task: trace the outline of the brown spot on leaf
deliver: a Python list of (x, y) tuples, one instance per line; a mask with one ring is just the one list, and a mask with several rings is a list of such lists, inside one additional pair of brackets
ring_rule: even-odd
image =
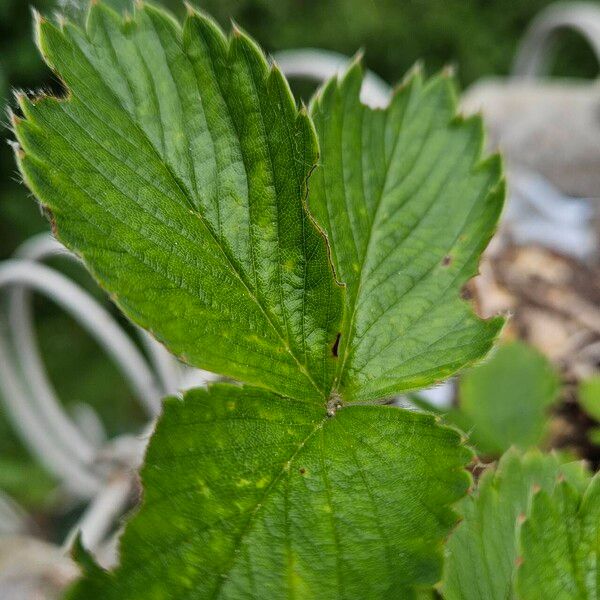
[(299, 469), (300, 474), (303, 475), (306, 473), (306, 469), (302, 467), (302, 468)]
[(442, 266), (446, 267), (450, 266), (452, 262), (452, 258), (450, 255), (446, 255), (442, 260)]
[(473, 298), (473, 292), (470, 286), (467, 284), (461, 288), (460, 295), (463, 300), (472, 300)]
[(522, 563), (523, 565), (524, 560), (522, 556), (518, 556), (515, 560), (515, 564), (517, 568), (521, 567)]

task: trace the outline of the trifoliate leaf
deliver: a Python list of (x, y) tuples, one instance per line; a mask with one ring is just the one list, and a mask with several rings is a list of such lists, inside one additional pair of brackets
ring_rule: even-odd
[(256, 389), (221, 384), (188, 392), (183, 400), (169, 399), (149, 447), (142, 476), (145, 492), (141, 509), (128, 525), (121, 544), (121, 563), (116, 572), (99, 576), (95, 570), (77, 585), (69, 598), (90, 599), (236, 598), (324, 600), (413, 597), (408, 587), (433, 584), (440, 578), (442, 541), (457, 520), (449, 505), (464, 495), (470, 480), (463, 468), (471, 456), (457, 431), (437, 425), (432, 416), (388, 406), (353, 405), (340, 408), (332, 418), (312, 403), (295, 401)]
[(600, 421), (600, 376), (596, 376), (580, 382), (579, 386), (578, 395), (579, 402), (585, 412), (597, 421)]
[(317, 159), (317, 143), (313, 127), (305, 111), (298, 111), (283, 75), (269, 64), (253, 41), (236, 29), (229, 39), (207, 18), (191, 11), (182, 28), (164, 12), (147, 6), (138, 7), (133, 18), (125, 20), (101, 4), (93, 2), (85, 31), (67, 22), (60, 27), (38, 18), (37, 37), (42, 56), (67, 85), (66, 99), (18, 97), (25, 119), (14, 118), (14, 128), (21, 147), (16, 154), (24, 179), (50, 213), (56, 235), (82, 258), (125, 313), (191, 364), (299, 398), (321, 399), (329, 394), (336, 360), (332, 352), (339, 330), (342, 292), (333, 279), (325, 239), (308, 216), (304, 204), (307, 178)]
[(534, 495), (530, 513), (521, 526), (520, 539), (520, 558), (516, 584), (519, 600), (536, 600), (549, 597), (553, 600), (595, 600), (600, 597), (600, 475), (596, 475), (584, 493), (565, 481), (560, 482), (551, 493), (543, 489)]
[(483, 454), (500, 455), (514, 445), (524, 449), (543, 443), (548, 427), (548, 409), (556, 401), (559, 388), (559, 379), (548, 360), (535, 349), (519, 342), (513, 342), (500, 347), (490, 360), (463, 375), (459, 389), (459, 415), (452, 411), (448, 418), (469, 433), (470, 442)]
[(479, 257), (494, 231), (505, 196), (499, 157), (481, 160), (483, 133), (480, 118), (465, 120), (456, 117), (456, 98), (452, 80), (443, 74), (425, 82), (419, 72), (412, 75), (395, 93), (387, 110), (372, 110), (358, 101), (363, 76), (360, 64), (355, 64), (341, 80), (332, 80), (314, 99), (311, 110), (321, 146), (321, 164), (310, 179), (309, 207), (330, 238), (337, 276), (347, 284), (347, 317), (341, 332), (337, 386), (345, 400), (373, 399), (432, 384), (484, 355), (490, 348), (503, 320), (480, 321), (460, 296), (462, 286), (475, 274)]
[[(450, 538), (447, 547), (447, 556), (444, 568), (443, 593), (445, 600), (506, 600), (514, 597), (514, 583), (518, 554), (518, 524), (525, 516), (535, 491), (539, 489), (552, 491), (559, 477), (564, 477), (579, 489), (583, 489), (589, 480), (589, 474), (582, 463), (561, 464), (557, 455), (543, 455), (537, 450), (521, 455), (515, 450), (510, 450), (501, 459), (496, 470), (488, 469), (480, 478), (476, 491), (459, 503), (458, 509), (464, 519)], [(552, 598), (542, 594), (535, 598)]]

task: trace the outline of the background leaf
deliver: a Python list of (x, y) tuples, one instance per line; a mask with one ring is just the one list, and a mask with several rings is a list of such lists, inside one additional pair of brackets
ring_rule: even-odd
[(600, 376), (595, 376), (585, 380), (581, 381), (579, 385), (578, 396), (579, 402), (585, 412), (595, 420), (600, 421)]
[(417, 71), (396, 92), (387, 111), (372, 110), (358, 101), (363, 75), (361, 67), (357, 62), (341, 80), (334, 79), (316, 96), (311, 108), (321, 147), (320, 166), (311, 178), (309, 206), (328, 234), (338, 277), (347, 284), (347, 308), (340, 346), (339, 389), (345, 400), (375, 399), (431, 384), (486, 354), (502, 324), (501, 318), (482, 322), (460, 298), (461, 287), (476, 273), (479, 257), (494, 231), (505, 196), (499, 157), (481, 160), (483, 134), (480, 118), (464, 121), (456, 117), (456, 99), (452, 80), (443, 74), (425, 82)]
[(325, 242), (303, 207), (307, 177), (318, 156), (313, 127), (304, 111), (298, 112), (284, 77), (269, 65), (254, 43), (239, 30), (228, 40), (212, 22), (196, 13), (188, 15), (182, 30), (166, 13), (148, 6), (137, 10), (134, 18), (126, 21), (101, 3), (91, 7), (86, 32), (68, 23), (60, 29), (42, 18), (38, 24), (38, 42), (45, 59), (60, 75), (70, 91), (67, 100), (19, 98), (25, 120), (13, 119), (21, 149), (17, 157), (26, 182), (49, 211), (59, 239), (80, 255), (126, 314), (191, 364), (299, 397), (326, 398), (331, 385), (335, 360), (331, 352), (337, 333), (342, 294), (332, 278)]
[[(559, 478), (566, 478), (579, 489), (585, 488), (590, 476), (582, 462), (561, 464), (557, 455), (544, 455), (535, 449), (523, 455), (515, 450), (509, 450), (501, 459), (496, 469), (490, 468), (481, 476), (476, 490), (460, 502), (458, 509), (464, 519), (448, 541), (443, 582), (443, 595), (446, 600), (504, 600), (515, 597), (513, 585), (518, 555), (518, 525), (528, 509), (534, 491), (538, 489), (552, 490)], [(544, 598), (553, 596), (539, 595), (535, 598)]]
[(521, 556), (517, 579), (517, 587), (520, 600), (536, 600), (540, 598), (552, 598), (556, 600), (590, 600), (598, 598), (600, 591), (600, 475), (595, 475), (585, 492), (574, 487), (567, 481), (560, 482), (551, 493), (541, 489), (534, 496), (530, 514), (521, 526), (520, 541)]
[(121, 544), (121, 565), (114, 574), (100, 575), (95, 571), (77, 585), (70, 598), (145, 598), (186, 597), (252, 598), (353, 599), (413, 596), (406, 588), (412, 585), (432, 585), (440, 578), (442, 541), (457, 520), (449, 505), (464, 495), (470, 480), (463, 468), (472, 456), (456, 431), (437, 425), (433, 417), (388, 406), (352, 406), (339, 409), (334, 417), (326, 417), (323, 408), (246, 387), (215, 385), (208, 390), (198, 389), (188, 392), (183, 400), (169, 399), (150, 444), (142, 474), (145, 492), (142, 508), (129, 524)]
[(557, 399), (559, 388), (559, 379), (550, 362), (535, 349), (521, 342), (512, 342), (499, 347), (492, 357), (485, 363), (464, 374), (459, 385), (459, 410), (450, 412), (447, 418), (469, 433), (469, 441), (484, 455), (500, 455), (514, 445), (524, 449), (540, 445), (545, 439), (549, 422), (547, 411)]

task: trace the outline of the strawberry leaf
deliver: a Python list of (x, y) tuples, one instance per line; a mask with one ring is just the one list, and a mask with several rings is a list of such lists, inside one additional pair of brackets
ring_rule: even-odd
[(317, 94), (311, 108), (321, 147), (321, 161), (310, 182), (309, 207), (328, 234), (337, 275), (347, 286), (346, 318), (341, 332), (340, 357), (336, 384), (343, 398), (350, 400), (376, 399), (410, 389), (427, 386), (483, 356), (490, 348), (503, 322), (500, 318), (482, 322), (460, 298), (461, 287), (476, 273), (479, 257), (495, 229), (505, 194), (499, 157), (495, 156), (482, 161), (483, 128), (479, 117), (464, 121), (456, 117), (456, 99), (452, 80), (443, 74), (425, 82), (419, 72), (414, 73), (397, 89), (387, 110), (373, 110), (360, 103), (359, 93), (363, 77), (362, 68), (357, 62), (340, 81), (335, 79)]
[(520, 537), (520, 556), (516, 587), (520, 600), (536, 600), (540, 598), (552, 598), (556, 600), (590, 600), (598, 598), (600, 594), (600, 475), (596, 474), (585, 491), (578, 489), (566, 480), (560, 482), (552, 492), (540, 489), (534, 496), (530, 513), (521, 526)]
[[(528, 511), (533, 494), (540, 489), (551, 491), (559, 479), (566, 478), (580, 490), (588, 484), (589, 474), (581, 462), (562, 464), (557, 455), (544, 455), (535, 449), (522, 455), (515, 450), (510, 450), (501, 459), (497, 468), (485, 470), (474, 493), (461, 501), (458, 508), (463, 520), (451, 537), (447, 546), (447, 558), (444, 566), (443, 593), (445, 600), (504, 600), (514, 597), (514, 582), (518, 561), (518, 527)], [(536, 598), (553, 597), (540, 594)]]
[(294, 598), (313, 599), (412, 597), (411, 586), (431, 586), (440, 578), (443, 540), (458, 518), (448, 506), (463, 495), (471, 481), (463, 467), (472, 457), (457, 431), (437, 425), (434, 417), (389, 406), (347, 406), (330, 417), (312, 403), (291, 400), (253, 388), (221, 384), (188, 392), (184, 399), (167, 399), (164, 412), (150, 443), (142, 475), (145, 492), (142, 507), (129, 524), (121, 543), (121, 565), (111, 574), (92, 567), (71, 593), (70, 599), (184, 598)]
[(313, 126), (304, 110), (298, 111), (283, 74), (269, 64), (252, 40), (236, 29), (229, 39), (207, 18), (191, 11), (182, 28), (163, 11), (146, 6), (138, 8), (134, 18), (125, 20), (100, 3), (92, 3), (85, 32), (68, 22), (60, 27), (38, 18), (37, 39), (44, 58), (69, 88), (66, 99), (18, 97), (25, 119), (14, 118), (14, 127), (20, 146), (17, 158), (25, 180), (52, 216), (53, 230), (64, 243), (81, 257), (126, 314), (166, 344), (173, 352), (191, 364), (298, 398), (326, 399), (330, 391), (335, 363), (331, 349), (338, 333), (342, 291), (332, 278), (325, 239), (313, 224), (304, 207), (307, 178), (317, 159), (317, 143)]

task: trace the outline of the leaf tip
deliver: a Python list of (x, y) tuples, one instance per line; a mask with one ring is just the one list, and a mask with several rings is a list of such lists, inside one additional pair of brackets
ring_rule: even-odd
[(47, 20), (36, 8), (32, 6), (31, 11), (32, 17), (37, 28), (37, 26), (39, 26), (44, 23), (48, 21)]
[(11, 108), (7, 108), (7, 115), (11, 126), (13, 130), (14, 131), (24, 119), (15, 113)]
[(23, 161), (25, 157), (25, 152), (19, 143), (15, 141), (9, 140), (8, 143), (11, 147), (13, 151), (17, 161), (19, 163)]
[(242, 29), (234, 19), (230, 19), (231, 24), (231, 28), (232, 34), (234, 38), (242, 38), (244, 34)]
[(425, 69), (424, 68), (424, 64), (422, 60), (417, 60), (413, 65), (406, 73), (403, 78), (400, 84), (400, 87), (404, 86), (408, 83), (416, 79), (421, 80), (424, 76)]
[(309, 113), (308, 109), (304, 101), (302, 100), (301, 100), (298, 112), (301, 117), (304, 118), (308, 117)]
[(442, 68), (441, 72), (441, 76), (447, 79), (454, 79), (456, 75), (457, 70), (455, 65), (451, 64), (447, 64)]
[(350, 65), (350, 69), (351, 69), (357, 65), (361, 66), (361, 69), (364, 61), (365, 53), (365, 49), (363, 48), (359, 48), (359, 49), (354, 55), (351, 60)]
[(187, 0), (184, 0), (184, 6), (188, 17), (194, 16), (197, 12), (195, 7)]

